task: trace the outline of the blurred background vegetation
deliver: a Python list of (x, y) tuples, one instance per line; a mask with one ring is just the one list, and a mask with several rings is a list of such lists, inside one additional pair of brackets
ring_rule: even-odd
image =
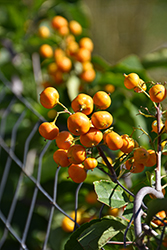
[[(151, 124), (153, 120), (136, 115), (140, 106), (147, 107), (153, 112), (153, 108), (146, 96), (125, 89), (123, 82), (125, 73), (137, 72), (144, 81), (164, 82), (167, 78), (167, 26), (166, 17), (167, 1), (163, 0), (142, 1), (138, 0), (53, 0), (0, 0), (0, 91), (2, 91), (5, 83), (9, 80), (11, 89), (18, 95), (23, 95), (33, 107), (37, 111), (47, 120), (51, 121), (54, 116), (39, 104), (39, 95), (47, 78), (47, 67), (50, 62), (42, 58), (39, 53), (39, 48), (44, 42), (53, 46), (59, 42), (59, 37), (42, 39), (38, 34), (39, 25), (45, 24), (50, 28), (50, 22), (55, 15), (63, 15), (68, 21), (73, 20), (79, 21), (83, 29), (82, 35), (75, 40), (85, 36), (90, 37), (95, 45), (92, 54), (92, 63), (96, 72), (96, 78), (86, 85), (79, 77), (75, 78), (67, 74), (63, 84), (55, 86), (60, 94), (60, 101), (70, 109), (70, 102), (79, 91), (78, 79), (81, 87), (85, 86), (84, 91), (91, 95), (100, 89), (105, 90), (108, 84), (112, 87), (111, 96), (112, 104), (109, 110), (114, 118), (114, 130), (121, 134), (125, 133), (131, 134), (134, 127), (140, 126), (147, 131), (151, 131)], [(30, 250), (40, 249), (44, 240), (50, 205), (43, 196), (39, 195), (27, 244)], [(25, 178), (23, 183), (18, 206), (12, 225), (20, 236), (23, 229), (34, 189), (34, 185)], [(74, 208), (74, 194), (77, 185), (67, 179), (67, 170), (60, 170), (59, 183), (58, 204), (67, 212)], [(52, 196), (56, 165), (53, 160), (52, 156), (57, 147), (52, 143), (44, 159), (41, 178), (41, 184), (48, 193)], [(50, 249), (61, 250), (69, 237), (69, 233), (64, 232), (61, 227), (61, 223), (63, 216), (60, 212), (56, 210), (49, 242)], [(27, 111), (26, 118), (19, 128), (15, 153), (19, 159), (23, 159), (24, 142), (38, 119), (32, 112)], [(1, 203), (2, 212), (7, 216), (11, 202), (20, 172), (13, 163)], [(91, 216), (98, 213), (100, 205), (96, 203), (94, 207), (85, 201), (85, 196), (93, 187), (93, 181), (105, 178), (98, 170), (90, 173), (80, 193), (79, 200), (80, 207), (84, 203)], [(25, 108), (18, 100), (9, 116), (5, 129), (5, 140), (10, 144), (11, 131), (18, 117)], [(43, 147), (46, 143), (37, 132), (32, 140), (29, 155), (38, 157)], [(133, 136), (140, 144), (148, 148), (149, 144), (148, 138), (137, 131)], [(9, 90), (7, 96), (0, 105), (2, 122), (4, 110), (9, 104), (13, 95)], [(139, 178), (132, 176), (132, 190), (135, 191), (147, 182), (146, 178), (138, 184)], [(18, 243), (9, 237), (3, 249), (18, 249)], [(8, 156), (2, 149), (0, 167), (0, 177), (2, 176), (4, 167)], [(60, 130), (66, 129), (66, 115), (58, 119)], [(37, 173), (38, 160), (34, 160), (32, 176), (36, 177)], [(118, 152), (107, 152), (114, 160)], [(0, 235), (2, 237), (4, 226), (1, 221), (0, 226)], [(162, 105), (166, 110), (167, 104), (165, 100)], [(155, 133), (150, 133), (151, 138), (155, 138)], [(145, 178), (144, 172), (138, 176)], [(22, 211), (22, 220), (20, 220), (20, 211)]]

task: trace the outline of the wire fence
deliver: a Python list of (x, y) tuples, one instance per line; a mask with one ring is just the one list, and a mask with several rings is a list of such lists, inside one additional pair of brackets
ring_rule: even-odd
[[(42, 149), (39, 152), (33, 162), (37, 162), (37, 171), (36, 175), (32, 174), (34, 172), (30, 168), (29, 163), (32, 159), (28, 157), (32, 142), (37, 135), (39, 136), (38, 131), (39, 124), (45, 120), (31, 105), (23, 96), (17, 94), (12, 89), (11, 84), (0, 71), (0, 88), (1, 86), (0, 95), (0, 114), (1, 118), (0, 131), (0, 153), (1, 157), (0, 184), (0, 249), (14, 249), (15, 244), (17, 249), (30, 249), (28, 241), (29, 235), (34, 218), (34, 215), (38, 202), (40, 202), (40, 195), (44, 196), (48, 211), (48, 215), (47, 220), (44, 239), (41, 245), (37, 246), (37, 249), (50, 249), (48, 245), (55, 209), (56, 209), (76, 223), (76, 216), (74, 220), (57, 204), (58, 176), (61, 168), (56, 168), (53, 189), (53, 193), (49, 194), (41, 184), (41, 176), (43, 165), (43, 159), (49, 148), (52, 143), (52, 141), (45, 142)], [(24, 187), (25, 183), (31, 183), (32, 188), (26, 206), (24, 202), (20, 205), (21, 201), (20, 197), (22, 192), (24, 192)], [(32, 119), (33, 126), (28, 133), (24, 132), (22, 127), (27, 123), (27, 119)], [(75, 197), (75, 214), (77, 215), (79, 191), (82, 185), (82, 183), (77, 186)], [(16, 146), (21, 144), (23, 150), (22, 153), (18, 152), (18, 147)], [(22, 107), (22, 112), (16, 112), (15, 109), (19, 107), (20, 104)], [(14, 178), (14, 183), (11, 187), (10, 180)], [(27, 217), (23, 219), (22, 215), (23, 210)], [(20, 227), (20, 220), (21, 222), (21, 231), (17, 229)], [(20, 133), (24, 139), (20, 138)]]

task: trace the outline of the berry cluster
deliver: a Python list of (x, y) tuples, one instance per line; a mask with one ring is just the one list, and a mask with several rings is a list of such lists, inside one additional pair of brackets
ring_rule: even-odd
[[(94, 94), (93, 98), (86, 94), (80, 93), (71, 103), (72, 113), (62, 104), (59, 101), (59, 93), (54, 87), (48, 87), (41, 93), (40, 98), (41, 104), (46, 108), (50, 109), (54, 108), (57, 104), (61, 105), (64, 109), (64, 111), (58, 112), (53, 122), (45, 122), (40, 125), (39, 130), (40, 133), (45, 139), (54, 140), (54, 138), (59, 149), (53, 155), (54, 160), (60, 167), (68, 167), (68, 172), (69, 176), (74, 182), (79, 183), (83, 182), (87, 176), (87, 170), (93, 170), (98, 164), (98, 157), (101, 155), (93, 156), (93, 148), (101, 144), (105, 144), (111, 151), (120, 150), (121, 154), (120, 158), (125, 169), (133, 173), (138, 173), (143, 171), (145, 167), (151, 167), (156, 165), (157, 157), (155, 148), (148, 150), (138, 144), (131, 136), (126, 134), (120, 135), (116, 132), (115, 132), (111, 126), (113, 122), (113, 116), (106, 110), (111, 104), (111, 98), (105, 91), (99, 91)], [(140, 79), (138, 75), (134, 73), (125, 76), (124, 85), (129, 89), (133, 89), (139, 93), (144, 92), (148, 95), (145, 91), (146, 89), (144, 81)], [(154, 84), (149, 91), (149, 97), (155, 103), (159, 102), (165, 99), (166, 95), (166, 90), (163, 84)], [(69, 114), (67, 121), (67, 125), (68, 131), (63, 131), (59, 132), (59, 128), (55, 124), (58, 114), (64, 112)], [(167, 129), (167, 121), (161, 130)], [(157, 131), (154, 123), (154, 127), (153, 131)]]
[(88, 37), (82, 37), (82, 27), (77, 21), (73, 20), (68, 22), (67, 19), (61, 16), (57, 15), (51, 20), (52, 34), (47, 26), (39, 26), (39, 32), (40, 37), (45, 38), (51, 38), (56, 40), (56, 45), (55, 43), (51, 45), (47, 43), (41, 45), (40, 50), (40, 55), (45, 59), (50, 59), (47, 68), (48, 79), (44, 84), (44, 86), (59, 86), (65, 82), (68, 78), (70, 74), (74, 74), (78, 76), (83, 83), (90, 83), (95, 79), (96, 73), (93, 66), (91, 62), (91, 56), (94, 46), (92, 40)]

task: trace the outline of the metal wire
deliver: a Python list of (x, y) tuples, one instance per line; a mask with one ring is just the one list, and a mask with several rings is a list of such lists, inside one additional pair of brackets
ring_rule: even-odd
[[(30, 230), (30, 226), (33, 220), (33, 216), (36, 205), (38, 201), (38, 193), (40, 192), (47, 199), (50, 209), (50, 211), (48, 219), (48, 223), (46, 228), (46, 232), (42, 248), (44, 250), (48, 249), (49, 239), (51, 231), (55, 208), (61, 213), (66, 216), (70, 219), (75, 223), (75, 227), (80, 225), (75, 221), (77, 221), (78, 199), (79, 192), (82, 186), (82, 183), (78, 185), (75, 195), (75, 208), (76, 216), (73, 220), (57, 203), (58, 175), (60, 171), (61, 167), (58, 167), (55, 173), (53, 196), (49, 195), (46, 190), (42, 187), (40, 182), (41, 178), (43, 159), (44, 156), (47, 152), (52, 141), (48, 141), (44, 146), (38, 157), (36, 157), (36, 161), (38, 161), (37, 172), (37, 176), (36, 178), (31, 174), (27, 171), (27, 156), (30, 149), (30, 145), (38, 129), (40, 123), (46, 120), (32, 107), (32, 106), (25, 98), (21, 96), (14, 93), (11, 87), (11, 83), (7, 80), (0, 70), (0, 81), (2, 81), (4, 85), (1, 91), (0, 96), (0, 105), (4, 106), (3, 101), (9, 99), (8, 96), (10, 93), (10, 101), (6, 107), (2, 107), (1, 111), (0, 136), (0, 152), (1, 158), (4, 154), (7, 156), (6, 161), (0, 182), (0, 221), (4, 224), (4, 228), (2, 236), (0, 240), (0, 249), (2, 249), (11, 234), (13, 240), (15, 239), (20, 246), (20, 250), (29, 250), (27, 245), (28, 241), (27, 240), (28, 234)], [(34, 186), (34, 188), (26, 219), (22, 233), (18, 233), (14, 226), (12, 222), (14, 218), (16, 209), (19, 199), (19, 195), (21, 191), (22, 186), (25, 182), (25, 179), (29, 180)], [(17, 137), (19, 133), (20, 126), (24, 121), (26, 119), (27, 111), (30, 111), (36, 118), (36, 122), (33, 127), (26, 139), (24, 144), (23, 159), (22, 161), (15, 152), (15, 147), (17, 144)], [(10, 176), (11, 171), (11, 167), (13, 163), (17, 166), (20, 173), (18, 177), (16, 186), (14, 191), (13, 198), (11, 199), (7, 215), (6, 214), (1, 205), (5, 194), (5, 189), (8, 184), (8, 180)], [(16, 121), (13, 127), (11, 132), (9, 130), (6, 135), (6, 127), (8, 120), (7, 120), (10, 115), (14, 115)], [(19, 115), (13, 111), (13, 106), (17, 103), (22, 103), (25, 107), (24, 111)], [(10, 133), (11, 135), (9, 140)]]

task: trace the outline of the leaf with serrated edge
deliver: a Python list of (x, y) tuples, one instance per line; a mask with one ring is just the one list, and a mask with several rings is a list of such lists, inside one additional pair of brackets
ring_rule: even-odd
[[(108, 206), (115, 208), (119, 208), (127, 204), (128, 200), (128, 199), (124, 191), (116, 184), (111, 181), (106, 180), (103, 180), (99, 181), (95, 181), (94, 184), (95, 191), (98, 197), (98, 201), (99, 201), (107, 205)], [(112, 195), (112, 197), (110, 197), (113, 190), (114, 189), (115, 189)]]

